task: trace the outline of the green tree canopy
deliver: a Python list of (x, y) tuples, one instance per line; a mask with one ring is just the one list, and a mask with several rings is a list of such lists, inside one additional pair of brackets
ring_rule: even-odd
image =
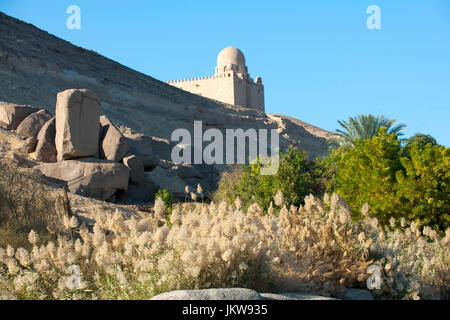
[(413, 142), (410, 146), (408, 156), (402, 156), (401, 142), (395, 134), (389, 134), (385, 128), (380, 128), (379, 134), (371, 139), (355, 140), (353, 148), (341, 148), (333, 152), (331, 156), (332, 160), (327, 160), (326, 164), (333, 164), (335, 171), (335, 176), (329, 188), (342, 196), (353, 210), (355, 218), (359, 218), (358, 213), (360, 208), (367, 202), (371, 209), (371, 215), (376, 217), (384, 224), (389, 223), (389, 218), (402, 219), (417, 222), (421, 225), (428, 225), (439, 231), (443, 231), (450, 226), (450, 149), (433, 143), (422, 145), (420, 141)]
[(444, 231), (446, 227), (450, 226), (450, 148), (430, 143), (424, 145), (419, 141), (412, 143), (409, 149), (408, 157), (402, 157), (400, 160), (404, 169), (396, 173), (397, 186), (396, 184), (397, 196), (402, 203), (402, 209), (409, 219), (421, 221), (421, 223), (437, 229)]
[(404, 141), (401, 153), (401, 155), (406, 157), (410, 157), (410, 150), (412, 145), (417, 142), (420, 150), (423, 150), (426, 145), (428, 144), (437, 145), (437, 142), (435, 138), (430, 135), (423, 134), (419, 133), (416, 133), (416, 134), (409, 138)]

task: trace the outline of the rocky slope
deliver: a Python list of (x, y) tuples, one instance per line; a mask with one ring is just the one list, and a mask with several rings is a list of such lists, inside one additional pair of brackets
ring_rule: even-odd
[[(194, 120), (203, 121), (204, 130), (211, 128), (225, 129), (276, 128), (280, 134), (280, 145), (283, 149), (292, 145), (304, 150), (313, 158), (326, 153), (328, 132), (287, 116), (265, 114), (255, 110), (225, 104), (186, 92), (119, 64), (96, 53), (73, 45), (31, 25), (6, 15), (0, 12), (0, 101), (32, 106), (46, 109), (51, 115), (55, 115), (56, 93), (72, 88), (86, 88), (95, 93), (102, 100), (101, 112), (117, 124), (125, 131), (142, 133), (164, 142), (170, 141), (171, 132), (178, 128), (185, 128), (192, 132)], [(166, 148), (157, 155), (163, 160), (170, 160), (170, 148)], [(215, 168), (220, 172), (223, 168)]]

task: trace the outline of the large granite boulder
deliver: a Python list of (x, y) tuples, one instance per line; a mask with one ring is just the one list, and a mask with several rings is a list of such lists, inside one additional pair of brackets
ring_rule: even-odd
[(5, 129), (10, 130), (15, 130), (24, 119), (33, 113), (34, 113), (40, 110), (31, 106), (22, 105), (18, 105), (10, 103), (4, 102), (0, 102), (0, 122)]
[(162, 293), (151, 298), (151, 300), (264, 300), (259, 293), (253, 290), (244, 288), (228, 288), (226, 289), (213, 289), (191, 290), (180, 290), (169, 292)]
[(8, 126), (5, 122), (1, 121), (0, 122), (0, 128), (6, 130), (7, 130)]
[(183, 180), (193, 178), (197, 178), (201, 179), (205, 177), (203, 175), (198, 169), (195, 165), (189, 164), (179, 164), (181, 165), (174, 166), (173, 169), (178, 176)]
[(174, 196), (176, 200), (185, 200), (185, 188), (187, 185), (185, 181), (184, 181), (174, 173), (174, 171), (169, 168), (165, 168), (158, 166), (157, 168), (149, 172), (145, 172), (145, 179), (150, 181), (156, 185), (160, 189), (167, 189), (169, 193), (170, 193)]
[(321, 296), (313, 294), (291, 292), (275, 294), (271, 293), (259, 293), (253, 290), (244, 288), (232, 288), (218, 289), (212, 288), (214, 289), (188, 290), (179, 290), (162, 293), (151, 298), (150, 300), (340, 300), (335, 298)]
[(35, 156), (36, 160), (49, 163), (57, 161), (57, 152), (55, 143), (56, 127), (56, 118), (54, 117), (48, 121), (44, 125), (38, 134), (37, 139), (38, 140), (35, 152)]
[(118, 190), (126, 191), (128, 188), (129, 173), (125, 171), (123, 167), (110, 167), (106, 169), (102, 168), (101, 170), (95, 171), (87, 175), (71, 181), (67, 184), (70, 192), (80, 195), (105, 201), (112, 197), (116, 192)]
[(111, 161), (91, 158), (82, 158), (84, 159), (63, 161), (54, 163), (47, 163), (37, 166), (37, 169), (54, 182), (67, 186), (70, 192), (81, 195), (101, 200), (106, 200), (112, 196), (117, 190), (127, 191), (128, 187), (129, 174), (129, 170), (125, 165)]
[(24, 119), (19, 125), (16, 130), (16, 133), (22, 136), (27, 137), (32, 137), (37, 139), (38, 134), (42, 128), (52, 117), (48, 114), (46, 110), (42, 109), (37, 112), (33, 113)]
[(154, 195), (158, 188), (154, 183), (147, 179), (144, 179), (138, 183), (129, 183), (128, 188), (127, 194), (130, 199), (133, 203), (147, 203), (153, 200)]
[(166, 139), (155, 137), (151, 137), (152, 141), (151, 140), (152, 151), (155, 157), (159, 159), (168, 160), (166, 161), (171, 160), (171, 150), (169, 141)]
[(141, 160), (135, 155), (130, 155), (126, 157), (123, 160), (124, 165), (129, 168), (130, 172), (130, 181), (132, 182), (139, 183), (143, 179), (145, 171), (144, 166)]
[(144, 166), (145, 170), (149, 170), (152, 169), (159, 164), (159, 159), (154, 153), (152, 147), (153, 140), (152, 137), (148, 136), (138, 133), (134, 134), (130, 134), (126, 135), (126, 137), (130, 143), (130, 147), (129, 154), (134, 154), (140, 158)]
[(96, 156), (98, 153), (100, 130), (100, 125), (99, 120), (101, 108), (101, 103), (100, 99), (87, 89), (71, 89), (58, 93), (57, 97), (56, 112), (56, 135), (55, 140), (58, 161), (70, 159)]
[(260, 293), (261, 297), (262, 295), (263, 300), (340, 300), (335, 298), (330, 297), (326, 297), (314, 294), (306, 293), (286, 292), (288, 293)]
[(352, 288), (348, 288), (343, 293), (341, 298), (344, 300), (375, 300), (374, 296), (373, 295), (370, 291), (364, 289)]
[(130, 145), (128, 141), (111, 121), (105, 116), (100, 116), (99, 120), (102, 127), (101, 137), (100, 142), (100, 157), (103, 159), (111, 160), (119, 162), (123, 159), (129, 150), (130, 149)]
[(214, 166), (210, 165), (202, 164), (197, 165), (187, 164), (180, 164), (172, 167), (172, 170), (187, 184), (196, 187), (199, 183), (202, 187), (206, 196), (208, 194), (213, 191), (211, 190), (210, 191), (212, 183), (212, 189), (214, 189), (219, 179), (219, 175), (217, 171)]
[(22, 137), (23, 140), (18, 143), (13, 149), (18, 151), (22, 153), (28, 154), (34, 152), (37, 144), (37, 139), (33, 137), (27, 137), (29, 138)]

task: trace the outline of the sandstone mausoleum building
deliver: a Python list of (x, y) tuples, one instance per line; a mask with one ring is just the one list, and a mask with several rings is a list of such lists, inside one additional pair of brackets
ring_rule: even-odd
[(239, 49), (230, 46), (222, 50), (217, 57), (217, 66), (215, 70), (215, 74), (211, 76), (181, 80), (168, 81), (167, 83), (171, 85), (192, 93), (229, 104), (252, 108), (265, 112), (264, 92), (264, 88), (261, 77), (257, 77), (253, 80), (248, 72), (244, 55)]

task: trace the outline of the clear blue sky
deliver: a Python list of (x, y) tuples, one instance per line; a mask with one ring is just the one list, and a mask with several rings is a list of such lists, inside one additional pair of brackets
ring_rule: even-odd
[[(450, 145), (450, 0), (372, 0), (336, 1), (314, 0), (304, 1), (200, 0), (142, 1), (64, 0), (52, 1), (0, 0), (0, 11), (25, 21), (84, 48), (91, 49), (134, 69), (164, 81), (213, 74), (217, 55), (222, 48), (232, 45), (244, 51), (251, 76), (261, 76), (265, 86), (266, 112), (286, 114), (331, 131), (338, 129), (337, 120), (360, 114), (383, 114), (407, 125), (406, 136), (419, 132), (433, 135), (441, 144)], [(73, 3), (81, 8), (81, 30), (66, 29), (66, 8)], [(366, 21), (369, 16), (366, 12), (368, 5), (378, 5), (381, 10), (381, 30), (367, 30)]]

